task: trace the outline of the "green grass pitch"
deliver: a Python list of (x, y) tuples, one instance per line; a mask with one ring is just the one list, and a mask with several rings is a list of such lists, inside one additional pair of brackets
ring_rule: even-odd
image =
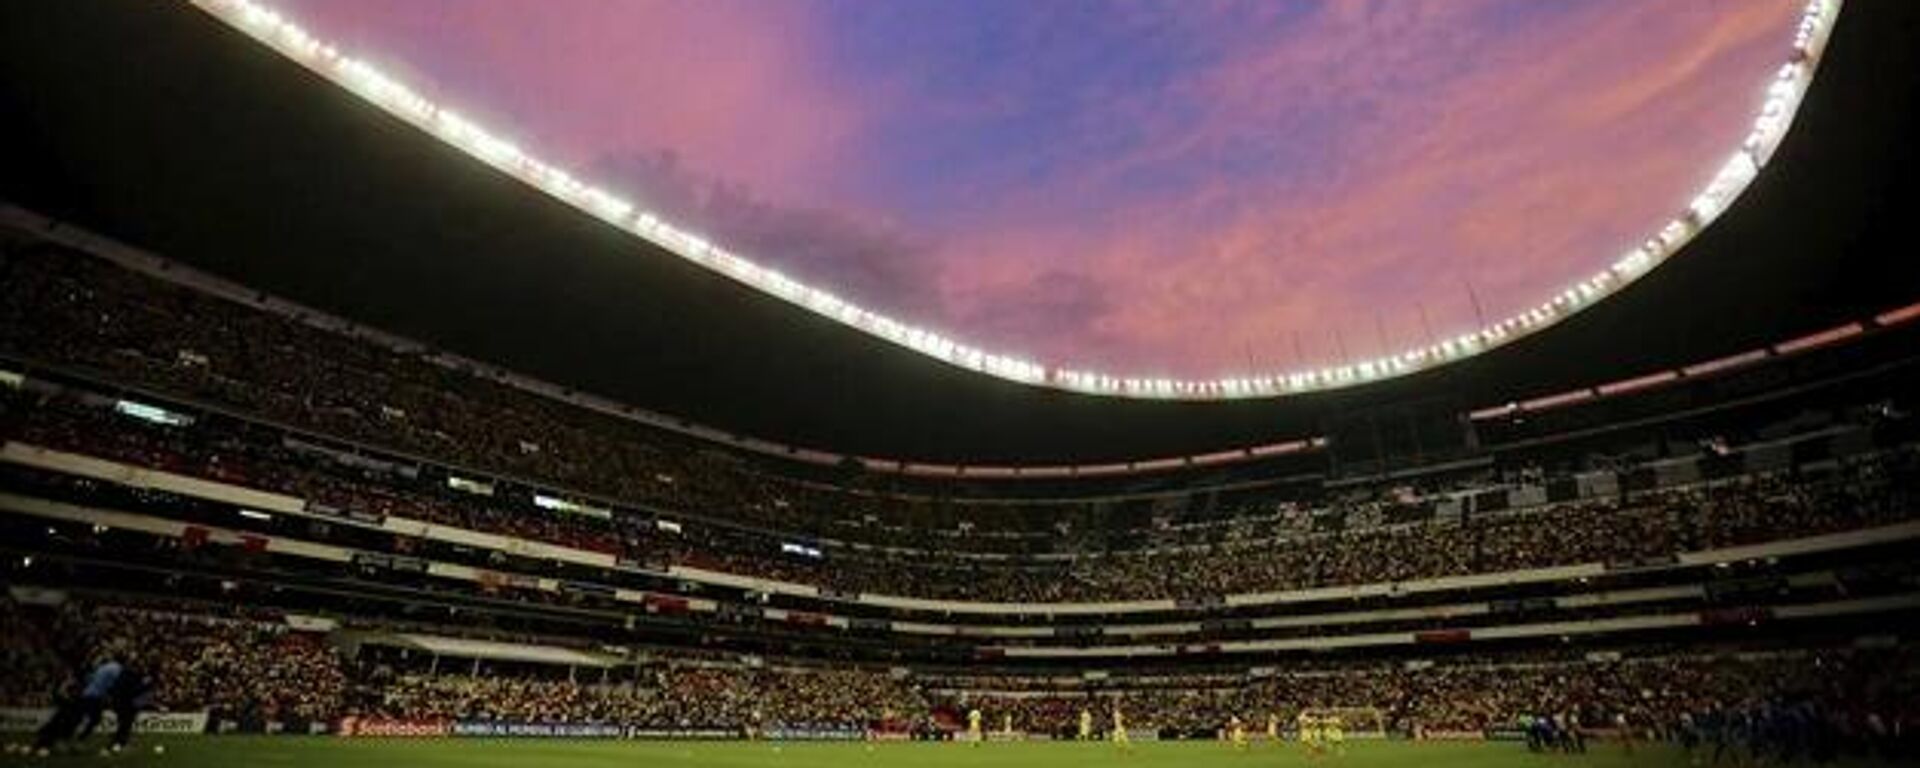
[[(217, 736), (135, 739), (135, 750), (108, 758), (89, 753), (45, 758), (4, 757), (0, 765), (101, 765), (180, 768), (386, 768), (460, 768), (490, 766), (517, 768), (602, 768), (640, 766), (713, 766), (717, 768), (1073, 768), (1079, 766), (1127, 766), (1131, 768), (1247, 768), (1277, 766), (1305, 768), (1607, 768), (1617, 766), (1687, 766), (1685, 755), (1671, 748), (1643, 748), (1631, 755), (1611, 745), (1597, 745), (1586, 755), (1531, 754), (1515, 743), (1351, 742), (1344, 753), (1311, 759), (1296, 745), (1255, 744), (1240, 752), (1219, 743), (1138, 743), (1125, 753), (1105, 743), (993, 743), (976, 746), (952, 743), (904, 743), (848, 744), (741, 742), (720, 743), (514, 739), (508, 740), (468, 739), (430, 740)], [(155, 744), (165, 747), (163, 755), (153, 752)]]

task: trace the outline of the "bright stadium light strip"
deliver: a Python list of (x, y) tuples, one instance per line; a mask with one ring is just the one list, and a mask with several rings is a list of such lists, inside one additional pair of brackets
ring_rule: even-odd
[(1538, 306), (1478, 330), (1397, 354), (1332, 367), (1220, 379), (1139, 378), (1049, 366), (1013, 356), (994, 354), (868, 310), (733, 253), (622, 198), (541, 161), (451, 109), (437, 105), (363, 61), (345, 55), (254, 0), (186, 0), (225, 23), (418, 128), (549, 195), (695, 263), (771, 295), (874, 336), (959, 367), (1010, 381), (1096, 395), (1142, 399), (1203, 400), (1263, 398), (1335, 389), (1406, 375), (1488, 351), (1557, 323), (1649, 273), (1717, 218), (1752, 182), (1784, 137), (1812, 80), (1844, 0), (1810, 0), (1796, 25), (1790, 55), (1769, 83), (1762, 105), (1746, 138), (1680, 215), (1607, 269), (1573, 285)]

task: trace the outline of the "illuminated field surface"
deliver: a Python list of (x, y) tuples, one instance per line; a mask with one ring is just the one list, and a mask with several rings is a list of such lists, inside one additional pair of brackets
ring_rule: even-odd
[[(1533, 766), (1686, 766), (1689, 762), (1680, 750), (1643, 748), (1631, 754), (1609, 745), (1596, 745), (1587, 755), (1531, 754), (1517, 743), (1435, 743), (1382, 742), (1350, 744), (1345, 754), (1313, 759), (1290, 743), (1281, 749), (1259, 744), (1240, 752), (1215, 743), (1141, 743), (1124, 753), (1107, 744), (1045, 743), (990, 744), (976, 747), (952, 743), (836, 744), (702, 743), (616, 741), (462, 740), (367, 740), (329, 737), (214, 737), (204, 738), (140, 739), (133, 753), (106, 759), (91, 754), (45, 758), (0, 757), (3, 765), (56, 765), (191, 766), (198, 768), (273, 766), (303, 767), (338, 766), (511, 766), (518, 768), (585, 766), (708, 766), (790, 768), (857, 766), (932, 768), (1062, 768), (1091, 765), (1164, 766), (1334, 766), (1402, 768)], [(164, 755), (151, 751), (155, 744), (165, 745)], [(1888, 763), (1853, 762), (1840, 765), (1880, 765)]]

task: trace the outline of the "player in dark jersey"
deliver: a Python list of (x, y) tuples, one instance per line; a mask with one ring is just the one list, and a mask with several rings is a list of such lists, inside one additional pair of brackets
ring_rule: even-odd
[[(110, 688), (107, 697), (107, 708), (116, 715), (115, 733), (108, 750), (115, 752), (123, 751), (130, 741), (131, 734), (141, 711), (151, 706), (152, 692), (151, 680), (135, 666), (128, 662)], [(78, 739), (83, 741), (90, 737), (98, 722), (97, 717), (84, 726)]]
[(119, 661), (107, 656), (94, 667), (77, 690), (69, 689), (58, 697), (54, 713), (36, 734), (34, 749), (36, 753), (44, 755), (61, 742), (72, 738), (76, 730), (83, 727), (89, 733), (97, 723), (108, 704), (113, 689), (125, 669)]
[(151, 684), (145, 676), (120, 660), (109, 656), (96, 665), (77, 689), (71, 688), (59, 697), (53, 714), (35, 735), (34, 752), (46, 756), (57, 744), (72, 739), (84, 740), (90, 737), (107, 711), (114, 712), (117, 720), (115, 736), (110, 749), (117, 752), (128, 744), (139, 711), (151, 703)]

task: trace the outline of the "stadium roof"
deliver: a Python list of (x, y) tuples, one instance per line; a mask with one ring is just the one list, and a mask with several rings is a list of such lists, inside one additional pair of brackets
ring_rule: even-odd
[(1911, 249), (1914, 236), (1897, 215), (1911, 209), (1913, 62), (1911, 5), (1854, 3), (1843, 13), (1797, 123), (1748, 192), (1687, 246), (1688, 254), (1541, 334), (1519, 338), (1488, 354), (1387, 382), (1275, 400), (1211, 403), (1130, 402), (1008, 383), (944, 364), (755, 291), (648, 243), (485, 166), (184, 5), (9, 7), (2, 97), (8, 106), (6, 198), (240, 281), (466, 355), (659, 411), (768, 439), (866, 454), (953, 461), (1082, 461), (1205, 452), (1309, 434), (1329, 409), (1436, 397), (1470, 408), (1712, 356), (1906, 302), (1920, 291), (1919, 269), (1892, 256)]
[(1149, 4), (1120, 11), (1100, 2), (1066, 0), (1041, 11), (1019, 0), (975, 0), (963, 9), (826, 2), (564, 5), (525, 15), (509, 0), (466, 0), (455, 7), (346, 0), (196, 0), (235, 28), (485, 163), (688, 259), (835, 320), (960, 366), (1026, 383), (1125, 397), (1195, 399), (1263, 397), (1353, 385), (1446, 362), (1540, 329), (1644, 273), (1713, 217), (1767, 159), (1813, 75), (1839, 2), (1786, 0), (1680, 7), (1658, 0), (1582, 0), (1544, 6), (1475, 0), (1408, 0), (1358, 12), (1346, 4)]

